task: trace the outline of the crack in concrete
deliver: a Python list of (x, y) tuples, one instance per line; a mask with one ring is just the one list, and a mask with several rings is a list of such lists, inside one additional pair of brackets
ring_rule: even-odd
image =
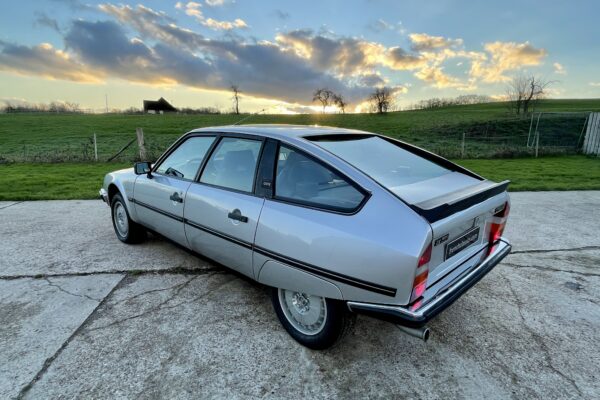
[(511, 254), (521, 254), (536, 253), (559, 252), (583, 251), (588, 250), (600, 250), (600, 246), (591, 245), (593, 246), (585, 246), (573, 248), (553, 249), (541, 249), (523, 250), (511, 251), (510, 255)]
[(68, 291), (60, 286), (60, 285), (53, 283), (48, 277), (44, 277), (46, 278), (43, 278), (49, 285), (56, 288), (60, 291), (70, 295), (82, 298), (86, 298), (93, 301), (98, 302), (99, 302), (103, 299), (97, 299), (85, 294), (78, 294)]
[(82, 272), (62, 273), (50, 274), (32, 274), (14, 275), (0, 276), (0, 280), (34, 279), (41, 279), (67, 277), (79, 277), (99, 275), (109, 275), (122, 274), (134, 276), (151, 275), (179, 274), (186, 275), (202, 275), (217, 272), (225, 274), (229, 272), (223, 267), (215, 267), (198, 269), (186, 268), (178, 266), (178, 267), (156, 270), (144, 270), (142, 269), (120, 270), (92, 271)]
[(589, 277), (600, 277), (600, 273), (583, 272), (571, 270), (567, 270), (563, 269), (536, 265), (524, 265), (507, 262), (502, 261), (502, 265), (504, 265), (513, 268), (530, 268), (543, 271), (560, 272), (579, 275)]
[(577, 391), (581, 397), (583, 394), (573, 378), (567, 376), (553, 365), (550, 351), (544, 340), (529, 324), (523, 313), (523, 302), (522, 302), (508, 277), (501, 273), (500, 276), (506, 281), (508, 289), (509, 289), (515, 301), (520, 318), (526, 330), (538, 345), (542, 351), (545, 362), (548, 368), (571, 384), (576, 391)]
[(10, 207), (15, 205), (23, 203), (25, 201), (19, 201), (2, 207), (0, 207), (0, 210), (2, 210)]
[(24, 398), (36, 382), (40, 380), (47, 371), (53, 362), (76, 336), (83, 330), (86, 325), (92, 318), (96, 312), (112, 295), (123, 283), (127, 275), (124, 275), (113, 287), (96, 306), (87, 317), (63, 343), (55, 353), (50, 357), (46, 359), (42, 367), (30, 382), (22, 388), (16, 398), (20, 400)]
[(175, 285), (171, 287), (158, 290), (152, 290), (139, 294), (114, 304), (122, 303), (123, 301), (127, 301), (145, 294), (163, 290), (176, 289), (174, 293), (165, 300), (145, 311), (128, 317), (113, 321), (111, 323), (93, 328), (87, 329), (85, 333), (91, 332), (112, 327), (137, 318), (143, 317), (158, 311), (173, 309), (185, 304), (196, 302), (201, 299), (220, 289), (235, 279), (229, 279), (216, 287), (190, 300), (177, 303), (169, 306), (168, 303), (175, 299), (181, 292), (186, 287), (199, 276), (195, 276), (182, 283)]

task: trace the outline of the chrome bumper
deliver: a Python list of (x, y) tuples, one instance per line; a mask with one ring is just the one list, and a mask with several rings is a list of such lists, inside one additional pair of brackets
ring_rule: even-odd
[(494, 245), (492, 253), (485, 258), (480, 264), (453, 282), (437, 294), (427, 302), (414, 309), (409, 308), (409, 306), (400, 306), (365, 303), (349, 301), (347, 303), (350, 310), (356, 312), (366, 314), (406, 326), (413, 327), (420, 327), (426, 324), (430, 320), (449, 306), (482, 278), (498, 264), (505, 256), (509, 254), (512, 248), (508, 241), (503, 238)]
[(99, 191), (99, 196), (104, 202), (108, 204), (108, 194), (105, 189), (101, 188)]

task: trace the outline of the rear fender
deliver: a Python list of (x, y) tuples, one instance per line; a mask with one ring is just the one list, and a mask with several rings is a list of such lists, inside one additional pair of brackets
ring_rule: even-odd
[[(267, 261), (259, 271), (257, 281), (268, 286), (301, 292), (317, 296), (334, 299), (343, 299), (342, 293), (337, 286), (316, 276), (275, 261)], [(309, 293), (307, 293), (307, 288), (310, 288)]]

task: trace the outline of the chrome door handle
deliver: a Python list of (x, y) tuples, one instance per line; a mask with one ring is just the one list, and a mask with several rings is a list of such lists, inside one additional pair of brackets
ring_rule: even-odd
[(183, 198), (181, 198), (177, 192), (174, 192), (170, 197), (171, 200), (176, 202), (183, 203)]
[(240, 210), (238, 209), (234, 209), (234, 210), (228, 213), (228, 218), (240, 221), (240, 222), (247, 223), (248, 221), (248, 217), (242, 215)]

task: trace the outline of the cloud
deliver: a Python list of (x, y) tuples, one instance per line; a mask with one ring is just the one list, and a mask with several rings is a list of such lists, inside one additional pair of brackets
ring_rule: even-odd
[(35, 19), (35, 24), (47, 27), (59, 33), (61, 32), (61, 30), (59, 26), (57, 21), (55, 19), (51, 18), (46, 14), (43, 12), (35, 12), (36, 20)]
[(68, 54), (60, 50), (54, 49), (52, 45), (45, 43), (36, 46), (30, 47), (8, 43), (0, 41), (0, 70), (16, 73), (22, 75), (36, 75), (51, 79), (59, 79), (87, 83), (97, 83), (101, 82), (103, 77), (87, 68), (86, 66), (70, 58)]
[(589, 82), (589, 85), (593, 87), (600, 87), (600, 82)]
[(277, 9), (273, 11), (273, 14), (279, 19), (283, 21), (283, 20), (287, 20), (291, 17), (289, 13), (285, 11), (279, 10), (281, 9)]
[(554, 69), (554, 72), (557, 74), (565, 75), (567, 72), (563, 65), (562, 65), (556, 61), (553, 65)]
[(225, 0), (205, 0), (206, 5), (209, 6), (214, 7), (218, 6), (222, 6), (225, 2)]
[(193, 1), (185, 3), (179, 2), (176, 3), (175, 8), (179, 9), (184, 10), (185, 14), (189, 16), (193, 17), (201, 21), (205, 18), (201, 10), (201, 4)]
[(418, 51), (431, 51), (460, 46), (464, 43), (462, 39), (455, 39), (445, 38), (441, 36), (433, 36), (423, 33), (413, 33), (409, 35), (409, 37), (412, 43), (413, 50)]
[(367, 29), (368, 29), (376, 33), (379, 33), (388, 30), (392, 30), (394, 29), (394, 25), (389, 23), (382, 19), (378, 19), (378, 20), (370, 22), (371, 23), (367, 24)]
[(439, 88), (455, 88), (459, 90), (473, 90), (477, 88), (472, 81), (468, 82), (464, 82), (457, 78), (444, 73), (443, 68), (438, 66), (425, 66), (414, 74), (417, 78), (429, 83), (434, 87)]
[[(74, 56), (70, 58), (63, 52), (52, 49), (53, 61), (48, 62), (47, 47), (36, 48), (20, 47), (20, 54), (34, 53), (26, 57), (9, 58), (10, 50), (7, 46), (0, 55), (0, 68), (59, 79), (86, 81), (97, 81), (102, 78), (111, 77), (147, 84), (165, 85), (178, 84), (202, 89), (223, 90), (233, 82), (239, 84), (245, 93), (254, 97), (275, 98), (293, 103), (309, 102), (315, 87), (325, 87), (342, 93), (351, 101), (365, 97), (370, 89), (340, 79), (311, 67), (292, 52), (284, 51), (273, 42), (243, 43), (224, 40), (212, 40), (190, 35), (176, 40), (192, 39), (186, 47), (173, 46), (162, 41), (149, 45), (137, 38), (130, 39), (122, 26), (112, 21), (91, 21), (75, 20), (64, 38), (66, 47)], [(180, 32), (167, 25), (154, 27), (145, 33), (165, 37), (167, 32)], [(35, 68), (24, 69), (27, 64)]]
[(214, 30), (225, 30), (240, 29), (244, 29), (248, 28), (247, 23), (243, 20), (238, 18), (231, 22), (227, 21), (220, 21), (210, 18), (209, 18), (201, 22), (204, 26), (208, 27)]
[(527, 42), (523, 43), (507, 42), (498, 42), (488, 43), (484, 45), (485, 53), (469, 53), (472, 59), (470, 74), (473, 77), (489, 83), (506, 81), (510, 78), (503, 74), (508, 71), (520, 69), (527, 66), (536, 66), (540, 64), (547, 54), (546, 49), (539, 49), (535, 48)]
[(378, 43), (350, 37), (341, 37), (328, 34), (316, 34), (310, 30), (295, 30), (285, 33), (281, 33), (276, 36), (276, 41), (285, 51), (292, 51), (319, 70), (329, 71), (339, 76), (363, 75), (372, 73), (374, 68), (385, 67), (396, 70), (409, 70), (421, 67), (425, 61), (417, 55), (411, 54), (398, 47), (388, 48)]

